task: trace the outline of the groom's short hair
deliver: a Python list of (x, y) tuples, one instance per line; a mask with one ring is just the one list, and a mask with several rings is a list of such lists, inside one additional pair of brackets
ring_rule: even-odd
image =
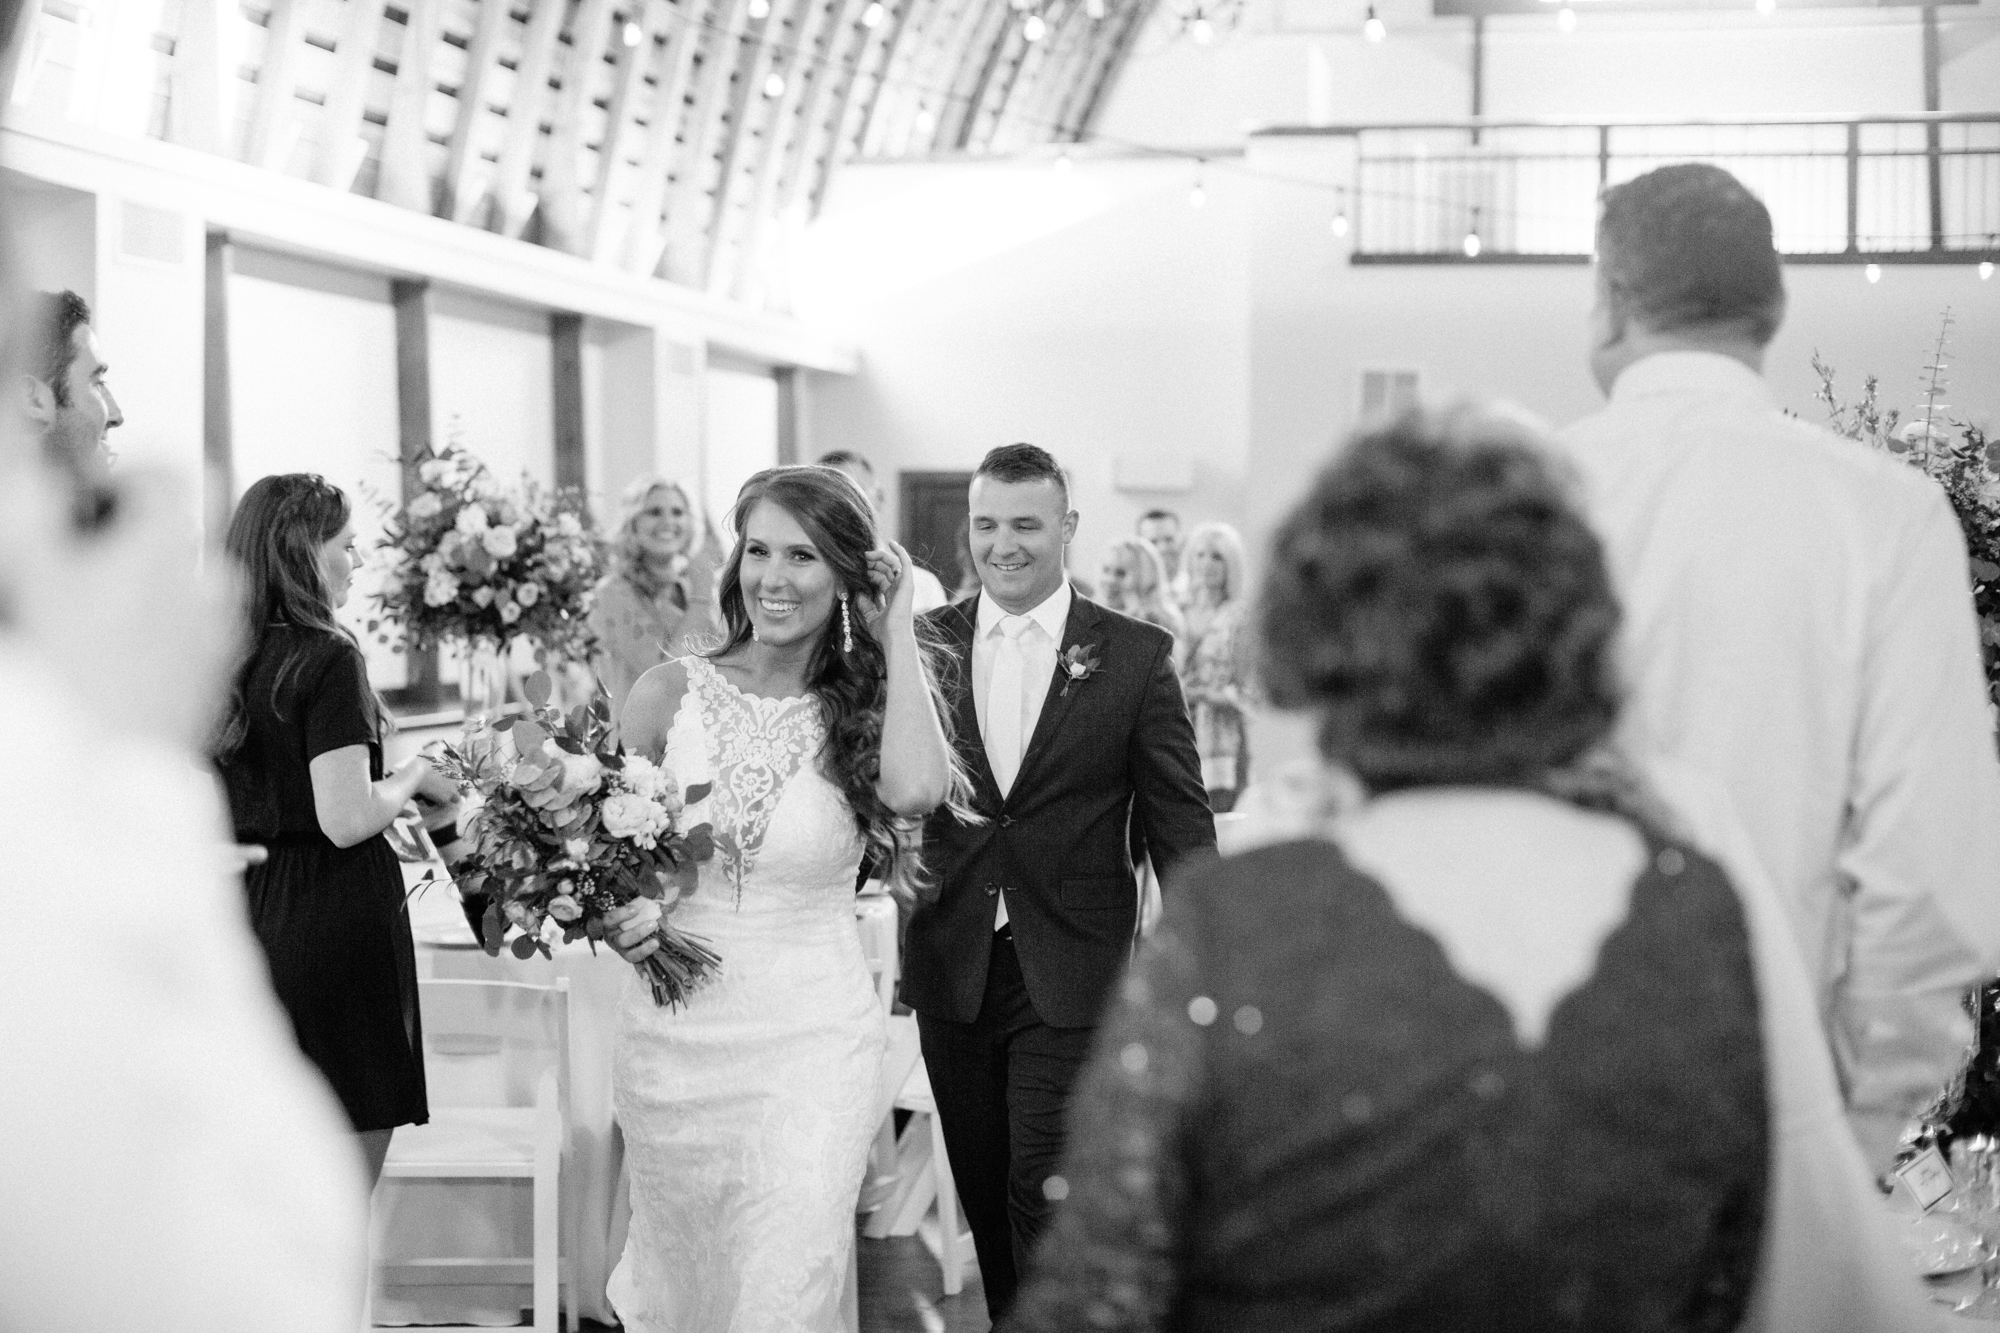
[(1738, 326), (1761, 344), (1771, 340), (1783, 315), (1784, 296), (1781, 263), (1775, 248), (1771, 216), (1765, 205), (1728, 171), (1710, 164), (1684, 163), (1657, 169), (1605, 191), (1597, 234), (1597, 257), (1603, 281), (1626, 300), (1644, 323), (1659, 333), (1697, 327)]
[(1060, 494), (1064, 511), (1069, 509), (1069, 486), (1067, 474), (1052, 455), (1040, 447), (1026, 443), (1015, 443), (997, 447), (989, 451), (975, 472), (975, 476), (986, 476), (1005, 483), (1029, 482), (1044, 479), (1054, 482)]

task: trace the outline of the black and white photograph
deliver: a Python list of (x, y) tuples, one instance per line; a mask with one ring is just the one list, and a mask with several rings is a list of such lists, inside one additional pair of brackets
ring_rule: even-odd
[(2000, 0), (0, 0), (0, 911), (16, 932), (0, 966), (0, 1333), (328, 1333), (517, 1328), (559, 1333), (1956, 1333), (2000, 1320)]

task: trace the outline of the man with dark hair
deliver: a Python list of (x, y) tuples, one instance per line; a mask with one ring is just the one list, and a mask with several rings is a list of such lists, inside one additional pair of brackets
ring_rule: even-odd
[(1182, 519), (1175, 511), (1154, 507), (1141, 515), (1135, 526), (1136, 535), (1153, 547), (1161, 559), (1169, 585), (1171, 597), (1178, 603), (1186, 600), (1186, 580), (1182, 565), (1184, 537)]
[(1078, 527), (1064, 472), (1046, 450), (1017, 443), (990, 451), (969, 487), (970, 545), (982, 592), (927, 617), (962, 667), (947, 688), (960, 756), (973, 780), (973, 823), (943, 807), (926, 821), (923, 846), (940, 883), (937, 898), (916, 908), (909, 921), (901, 996), (915, 1009), (956, 1187), (975, 1241), (987, 1304), (996, 1321), (1011, 1305), (1017, 1282), (1063, 1188), (1052, 1175), (1061, 1157), (1066, 1101), (1108, 994), (1129, 956), (1138, 923), (1138, 891), (1127, 830), (1139, 831), (1163, 877), (1216, 840), (1168, 633), (1077, 596), (1064, 572), (1064, 551)]
[(122, 424), (123, 416), (107, 382), (109, 368), (102, 358), (87, 303), (73, 291), (65, 290), (53, 293), (37, 292), (31, 298), (33, 337), (30, 368), (22, 375), (28, 416), (36, 425), (49, 458), (81, 480), (97, 479), (108, 469), (111, 457), (105, 441), (109, 430)]
[[(852, 450), (836, 449), (823, 454), (816, 460), (816, 465), (836, 469), (854, 481), (871, 503), (878, 520), (882, 517), (886, 498), (870, 460), (864, 455)], [(919, 616), (943, 606), (950, 600), (941, 582), (934, 573), (913, 561), (911, 567), (914, 584), (913, 609)]]
[(1626, 611), (1621, 650), (1629, 700), (1620, 733), (1629, 750), (1699, 768), (1723, 788), (1791, 917), (1812, 976), (1857, 1137), (1878, 1169), (1889, 1165), (1902, 1124), (1954, 1074), (1971, 1039), (1961, 995), (1994, 971), (2000, 933), (2000, 784), (1961, 534), (1943, 492), (1911, 467), (1785, 415), (1761, 377), (1764, 351), (1784, 312), (1783, 278), (1766, 207), (1724, 170), (1705, 164), (1664, 167), (1606, 192), (1599, 232), (1590, 365), (1609, 405), (1564, 432)]

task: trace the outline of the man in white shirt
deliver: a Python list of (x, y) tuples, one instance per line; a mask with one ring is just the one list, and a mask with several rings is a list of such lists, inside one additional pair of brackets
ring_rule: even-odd
[[(234, 600), (198, 569), (190, 493), (142, 475), (120, 479), (117, 506), (80, 533), (72, 492), (92, 481), (44, 456), (23, 422), (0, 412), (0, 697), (8, 701), (12, 756), (0, 769), (0, 914), (23, 936), (0, 973), (0, 1330), (48, 1332), (351, 1333), (362, 1311), (366, 1228), (359, 1158), (337, 1105), (298, 1051), (248, 927), (218, 787), (196, 758), (232, 661)], [(21, 333), (0, 314), (0, 340), (18, 348)]]
[(1961, 535), (1943, 492), (1907, 465), (1784, 415), (1760, 375), (1764, 350), (1784, 314), (1782, 278), (1766, 208), (1724, 170), (1693, 164), (1663, 168), (1606, 192), (1599, 230), (1591, 367), (1610, 404), (1562, 433), (1626, 610), (1621, 655), (1630, 695), (1620, 738), (1637, 756), (1660, 755), (1707, 772), (1727, 793), (1791, 918), (1817, 995), (1854, 1129), (1878, 1170), (1890, 1162), (1902, 1123), (1940, 1089), (1964, 1059), (1972, 1031), (1960, 998), (1992, 973), (2000, 946), (2000, 781)]

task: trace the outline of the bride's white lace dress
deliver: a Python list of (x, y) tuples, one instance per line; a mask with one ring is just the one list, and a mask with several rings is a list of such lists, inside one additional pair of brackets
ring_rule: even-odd
[(689, 658), (689, 688), (671, 726), (664, 761), (682, 784), (714, 783), (708, 798), (687, 813), (691, 824), (709, 821), (742, 849), (740, 866), (723, 851), (701, 868), (698, 888), (675, 909), (676, 924), (709, 940), (722, 959), (721, 972), (680, 1011), (656, 1007), (643, 984), (630, 987), (624, 1000), (614, 1056), (614, 1105), (624, 1136), (632, 1209), (631, 1230), (608, 1291), (627, 1333), (809, 1333), (837, 1329), (859, 1194), (872, 1134), (886, 1023), (860, 950), (853, 894), (863, 845), (846, 800), (817, 767), (824, 728), (816, 699), (771, 700), (743, 694), (703, 658)]

